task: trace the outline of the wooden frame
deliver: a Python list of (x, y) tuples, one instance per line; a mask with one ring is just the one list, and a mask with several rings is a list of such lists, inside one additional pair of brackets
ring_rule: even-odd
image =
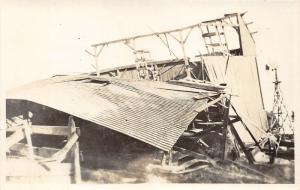
[[(80, 155), (79, 150), (79, 144), (78, 140), (79, 136), (79, 128), (76, 127), (73, 117), (69, 115), (69, 121), (68, 126), (51, 126), (35, 125), (31, 125), (30, 121), (26, 119), (18, 123), (14, 126), (7, 129), (8, 132), (13, 132), (13, 134), (7, 137), (7, 141), (6, 146), (8, 152), (10, 148), (13, 150), (19, 152), (24, 153), (32, 160), (38, 163), (45, 165), (53, 166), (62, 164), (62, 161), (70, 157), (71, 159), (70, 167), (65, 167), (73, 170), (73, 172), (66, 172), (73, 175), (72, 181), (76, 183), (80, 183), (81, 181)], [(31, 138), (31, 134), (51, 135), (60, 136), (67, 136), (68, 140), (62, 149), (58, 149), (43, 147), (33, 147)], [(28, 144), (18, 143), (18, 142), (25, 138)], [(47, 157), (46, 158), (40, 155), (35, 154), (34, 152), (39, 152), (43, 151), (43, 155)], [(11, 171), (8, 175), (14, 175)], [(67, 165), (64, 162), (63, 165)], [(20, 175), (19, 173), (15, 175)]]

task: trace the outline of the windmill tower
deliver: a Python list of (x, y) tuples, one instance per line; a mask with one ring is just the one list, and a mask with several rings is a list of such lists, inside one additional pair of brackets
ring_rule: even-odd
[[(274, 93), (273, 108), (271, 114), (271, 119), (269, 131), (274, 134), (276, 134), (281, 136), (283, 134), (290, 133), (294, 134), (294, 129), (292, 124), (294, 115), (292, 111), (292, 117), (290, 116), (288, 111), (284, 102), (283, 94), (280, 87), (281, 82), (278, 77), (278, 71), (276, 67), (271, 68), (271, 70), (274, 71), (275, 78), (274, 85)], [(270, 68), (270, 66), (266, 65), (266, 70), (270, 70)]]

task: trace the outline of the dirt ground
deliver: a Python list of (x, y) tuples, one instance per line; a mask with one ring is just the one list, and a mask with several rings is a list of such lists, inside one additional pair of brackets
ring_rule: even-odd
[(109, 183), (182, 183), (261, 183), (291, 184), (294, 183), (294, 162), (292, 161), (287, 164), (277, 165), (279, 164), (272, 165), (268, 164), (254, 165), (251, 166), (244, 162), (237, 162), (240, 164), (234, 164), (229, 161), (218, 162), (217, 167), (210, 166), (190, 173), (182, 174), (174, 174), (165, 172), (150, 170), (148, 168), (149, 164), (160, 164), (156, 154), (145, 154), (138, 157), (127, 155), (111, 158), (107, 154), (106, 157), (101, 159), (98, 156), (98, 164), (90, 165), (88, 166), (84, 164), (82, 166), (82, 173), (83, 183), (94, 183), (98, 184)]

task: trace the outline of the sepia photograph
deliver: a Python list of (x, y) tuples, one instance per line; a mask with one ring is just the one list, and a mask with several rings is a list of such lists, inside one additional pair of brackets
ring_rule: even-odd
[(289, 184), (289, 189), (298, 189), (296, 166), (300, 157), (295, 148), (295, 137), (298, 130), (300, 105), (296, 95), (299, 91), (300, 31), (300, 0), (253, 1), (241, 0), (210, 1), (206, 0), (161, 0), (155, 1), (139, 0), (69, 0), (21, 1), (13, 0), (0, 2), (0, 84), (1, 96), (0, 151), (0, 189), (41, 187), (59, 186), (94, 185), (135, 185), (142, 184), (147, 187), (152, 184), (193, 184), (196, 189), (205, 184), (215, 185), (230, 184)]

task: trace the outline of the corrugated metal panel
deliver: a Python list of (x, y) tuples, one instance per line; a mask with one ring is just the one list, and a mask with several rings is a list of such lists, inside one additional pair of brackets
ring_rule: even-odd
[(263, 138), (267, 129), (267, 120), (266, 113), (263, 107), (263, 102), (260, 89), (259, 80), (257, 73), (255, 60), (255, 56), (234, 56), (230, 57), (227, 64), (227, 57), (219, 56), (213, 57), (206, 57), (204, 58), (210, 78), (213, 82), (217, 83), (221, 83), (226, 82), (231, 89), (234, 96), (232, 96), (231, 102), (236, 109), (238, 113), (253, 134), (257, 139)]
[(105, 82), (96, 80), (92, 81), (84, 76), (78, 77), (56, 77), (51, 79), (40, 81), (24, 87), (15, 90), (8, 95), (8, 99), (24, 99), (48, 106), (75, 116), (84, 119), (120, 132), (145, 142), (163, 150), (170, 150), (187, 127), (192, 120), (197, 114), (194, 110), (205, 103), (207, 99), (195, 100), (192, 98), (200, 93), (190, 92), (180, 92), (192, 90), (185, 87), (180, 87), (182, 91), (176, 91), (160, 89), (157, 86), (162, 86), (170, 89), (175, 88), (178, 90), (179, 86), (163, 83), (160, 84), (156, 82), (147, 81), (131, 82), (123, 80), (111, 78), (109, 84)]
[(226, 81), (225, 73), (227, 61), (228, 58), (223, 56), (213, 56), (205, 57), (204, 55), (203, 59), (211, 81), (212, 82), (217, 83), (215, 84), (225, 83)]
[(232, 89), (232, 93), (238, 95), (238, 96), (232, 98), (232, 103), (235, 107), (238, 113), (248, 127), (256, 138), (259, 139), (265, 136), (265, 132), (267, 129), (267, 120), (266, 113), (264, 110), (262, 97), (260, 89), (259, 80), (254, 56), (249, 56), (245, 57), (230, 57), (226, 76)]

